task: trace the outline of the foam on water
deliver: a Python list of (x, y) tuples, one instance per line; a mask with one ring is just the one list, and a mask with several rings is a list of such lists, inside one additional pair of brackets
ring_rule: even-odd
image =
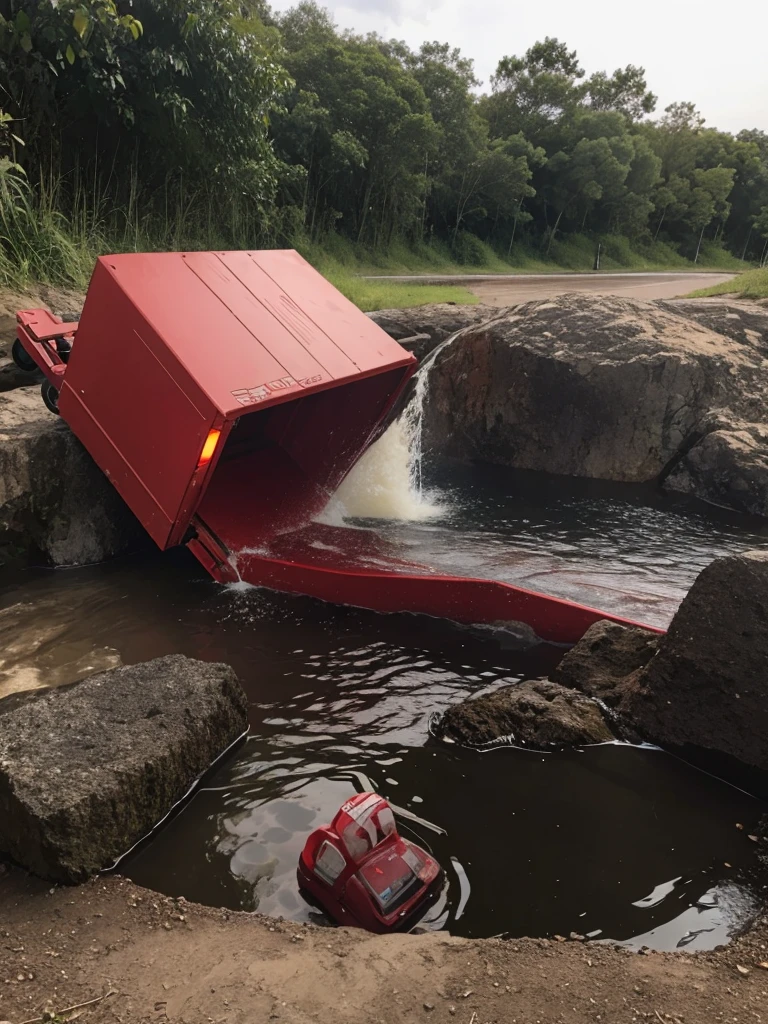
[(412, 442), (414, 437), (408, 417), (404, 414), (371, 446), (344, 481), (334, 497), (344, 517), (420, 521), (440, 516), (445, 510), (440, 504), (432, 501), (414, 483), (412, 472)]
[(459, 335), (455, 334), (438, 346), (423, 364), (416, 375), (413, 397), (403, 413), (367, 451), (342, 483), (323, 514), (322, 521), (337, 524), (347, 518), (362, 518), (409, 521), (423, 521), (444, 515), (449, 509), (436, 493), (425, 492), (423, 485), (423, 423), (425, 403), (429, 391), (430, 373), (436, 357)]

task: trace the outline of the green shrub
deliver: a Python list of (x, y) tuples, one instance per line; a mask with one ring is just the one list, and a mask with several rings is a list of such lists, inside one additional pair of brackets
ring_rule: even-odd
[(486, 247), (480, 239), (468, 232), (459, 232), (452, 246), (453, 255), (459, 265), (479, 268), (485, 266), (487, 262), (487, 252)]

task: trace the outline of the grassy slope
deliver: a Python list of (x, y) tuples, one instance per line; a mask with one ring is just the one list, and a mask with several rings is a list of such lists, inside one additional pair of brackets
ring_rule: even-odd
[(742, 298), (757, 299), (768, 299), (768, 267), (761, 270), (754, 269), (742, 274), (734, 280), (708, 288), (698, 290), (692, 293), (690, 297), (704, 297), (728, 294), (735, 294)]
[(470, 304), (479, 302), (478, 298), (465, 288), (454, 286), (411, 284), (381, 281), (369, 281), (344, 273), (331, 271), (325, 271), (325, 276), (348, 298), (364, 311), (383, 309), (405, 308), (428, 303), (453, 302), (457, 304)]
[[(456, 262), (446, 244), (438, 242), (411, 246), (396, 242), (384, 251), (374, 252), (338, 236), (329, 236), (319, 244), (296, 244), (303, 255), (324, 273), (346, 273), (350, 275), (445, 274), (455, 275), (485, 273), (496, 274), (574, 272), (593, 272), (596, 242), (584, 235), (573, 235), (554, 243), (548, 260), (540, 251), (516, 244), (508, 260), (490, 246), (476, 240), (474, 247), (476, 259), (470, 264)], [(744, 270), (744, 264), (720, 246), (704, 243), (697, 265), (686, 259), (670, 246), (662, 242), (653, 243), (641, 248), (633, 248), (627, 238), (611, 235), (602, 247), (600, 271), (671, 271)]]

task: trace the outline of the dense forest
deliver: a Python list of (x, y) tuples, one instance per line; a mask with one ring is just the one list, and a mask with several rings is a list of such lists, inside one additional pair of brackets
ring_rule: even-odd
[(700, 258), (714, 247), (759, 265), (768, 255), (768, 133), (747, 127), (736, 136), (709, 127), (691, 102), (678, 102), (659, 113), (641, 67), (631, 65), (614, 71), (586, 70), (565, 43), (549, 37), (519, 55), (502, 57), (489, 84), (478, 83), (470, 56), (437, 41), (413, 50), (400, 41), (339, 32), (325, 9), (308, 0), (279, 16), (260, 0), (0, 0), (0, 275), (11, 276), (21, 264), (29, 274), (75, 276), (80, 254), (111, 248), (318, 245), (341, 254), (352, 244), (373, 253), (403, 244), (418, 254), (432, 248), (467, 266), (486, 264), (489, 251), (513, 264), (526, 253), (559, 262), (573, 240), (620, 260), (631, 249), (659, 262)]

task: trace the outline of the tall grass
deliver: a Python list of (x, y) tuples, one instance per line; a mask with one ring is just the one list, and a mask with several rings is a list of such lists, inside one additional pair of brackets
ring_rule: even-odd
[(0, 174), (0, 284), (22, 286), (31, 282), (81, 286), (86, 285), (97, 256), (112, 252), (253, 248), (265, 237), (265, 218), (260, 210), (241, 198), (224, 200), (216, 196), (186, 189), (182, 180), (170, 180), (153, 195), (141, 190), (135, 165), (124, 180), (119, 202), (91, 176), (87, 177), (76, 172), (67, 180), (52, 174), (41, 178), (34, 186), (18, 174)]
[(734, 279), (714, 286), (693, 292), (690, 297), (704, 297), (733, 294), (743, 298), (756, 299), (768, 299), (768, 267), (761, 269), (755, 269), (745, 272)]
[[(303, 237), (288, 209), (263, 210), (246, 196), (214, 194), (188, 188), (181, 176), (165, 182), (163, 187), (149, 194), (142, 188), (136, 159), (128, 167), (93, 169), (87, 174), (76, 170), (65, 178), (51, 172), (33, 184), (13, 172), (0, 173), (0, 284), (19, 288), (34, 282), (85, 287), (97, 256), (110, 252), (272, 247), (294, 247), (364, 309), (429, 301), (475, 301), (465, 288), (424, 287), (358, 280), (368, 275), (411, 274), (519, 273), (593, 270), (596, 240), (583, 235), (565, 236), (552, 244), (549, 258), (522, 241), (502, 251), (465, 232), (459, 235), (455, 248), (440, 240), (410, 244), (398, 240), (385, 249), (373, 250), (334, 233), (315, 243)], [(621, 236), (608, 236), (602, 240), (601, 270), (692, 270), (695, 266), (664, 242), (633, 245)], [(719, 246), (703, 245), (697, 269), (743, 269), (743, 264)]]
[(23, 179), (13, 174), (0, 175), (0, 281), (9, 285), (23, 285), (31, 281), (80, 284), (84, 281), (93, 263), (92, 253), (72, 229), (66, 218), (56, 207), (51, 192), (42, 190), (38, 197)]

